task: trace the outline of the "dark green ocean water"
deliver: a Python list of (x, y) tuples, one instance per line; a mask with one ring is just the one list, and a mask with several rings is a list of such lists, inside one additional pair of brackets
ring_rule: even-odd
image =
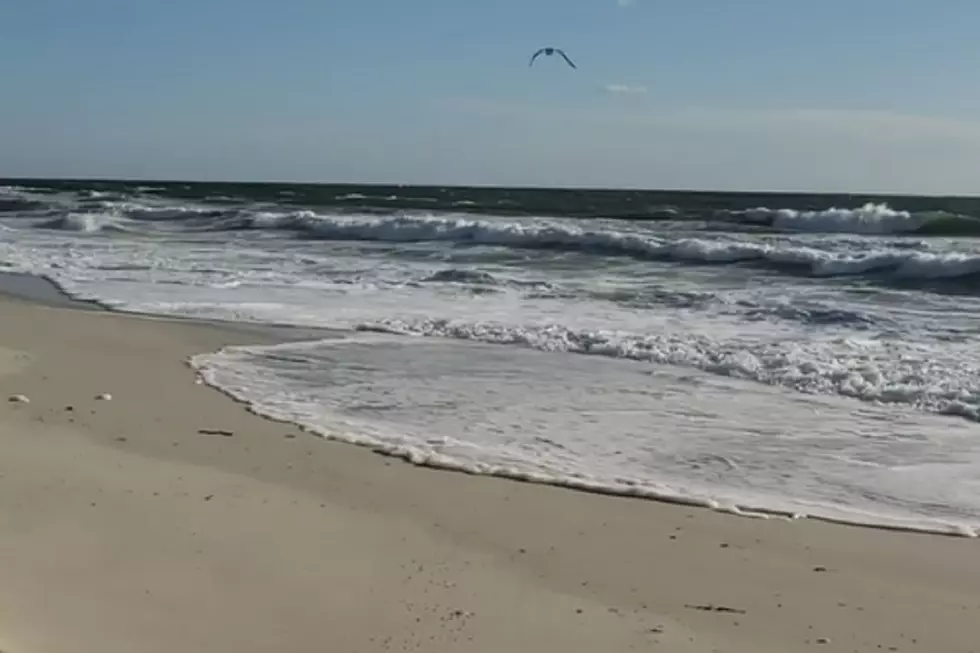
[(147, 189), (154, 195), (189, 201), (228, 202), (254, 202), (349, 211), (385, 212), (398, 210), (473, 213), (506, 216), (545, 216), (583, 218), (654, 219), (709, 219), (723, 217), (726, 212), (746, 211), (763, 207), (804, 211), (821, 211), (833, 207), (854, 208), (866, 205), (885, 205), (896, 211), (980, 218), (980, 197), (742, 192), (534, 188), (465, 187), (382, 185), (148, 181), (17, 179), (0, 179), (0, 186), (27, 186), (46, 192), (91, 192), (128, 194)]

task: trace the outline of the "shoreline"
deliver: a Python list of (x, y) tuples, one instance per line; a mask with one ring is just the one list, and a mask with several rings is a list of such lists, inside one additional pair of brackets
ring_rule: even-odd
[(0, 646), (6, 651), (254, 651), (389, 650), (401, 647), (440, 651), (536, 650), (550, 652), (647, 649), (786, 653), (814, 649), (832, 651), (925, 650), (964, 653), (975, 648), (974, 608), (980, 604), (980, 576), (971, 540), (798, 520), (757, 520), (655, 501), (643, 501), (401, 464), (361, 447), (331, 441), (255, 415), (217, 390), (196, 382), (188, 358), (226, 346), (281, 343), (274, 330), (49, 305), (0, 295), (0, 392), (29, 396), (30, 404), (3, 403), (0, 414), (0, 599)]
[(74, 298), (54, 282), (44, 277), (25, 273), (0, 270), (0, 296), (49, 306), (95, 311), (108, 311), (111, 310), (97, 302)]
[(271, 335), (271, 342), (295, 342), (331, 338), (347, 332), (342, 330), (323, 327), (307, 327), (285, 323), (266, 323), (213, 319), (206, 319), (159, 313), (146, 313), (118, 310), (94, 300), (77, 298), (66, 292), (56, 283), (46, 277), (25, 273), (0, 270), (0, 298), (7, 298), (46, 306), (76, 310), (101, 312), (144, 319), (209, 325), (243, 333), (256, 333), (258, 340), (268, 343)]
[[(189, 357), (186, 364), (202, 382), (256, 416), (303, 430), (336, 443), (364, 448), (374, 453), (412, 466), (468, 475), (485, 476), (506, 481), (550, 486), (568, 491), (675, 505), (753, 519), (774, 519), (787, 521), (812, 520), (845, 527), (864, 528), (893, 532), (973, 539), (978, 538), (978, 533), (965, 527), (940, 523), (931, 526), (902, 522), (902, 518), (873, 515), (866, 518), (879, 521), (862, 521), (859, 517), (833, 516), (744, 504), (724, 506), (713, 500), (679, 495), (675, 496), (645, 491), (641, 488), (613, 488), (596, 483), (572, 482), (566, 479), (528, 478), (521, 474), (502, 471), (481, 474), (469, 471), (461, 466), (452, 466), (426, 460), (413, 460), (409, 455), (349, 441), (289, 419), (278, 417), (204, 376), (197, 361), (222, 354), (223, 347), (213, 352), (199, 352)], [(192, 317), (119, 311), (95, 301), (75, 298), (50, 279), (29, 274), (0, 271), (0, 297), (7, 296), (51, 306), (135, 316), (141, 318), (212, 325), (243, 333), (256, 335), (256, 342), (237, 342), (235, 346), (264, 346), (348, 336), (352, 333), (341, 329), (306, 327), (288, 324), (259, 323), (198, 319)]]

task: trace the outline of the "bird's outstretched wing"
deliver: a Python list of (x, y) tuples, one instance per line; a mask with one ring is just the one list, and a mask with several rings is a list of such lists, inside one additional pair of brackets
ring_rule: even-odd
[(545, 52), (546, 48), (541, 48), (533, 54), (529, 62), (529, 67), (532, 66), (536, 58), (544, 52)]
[(555, 51), (562, 56), (569, 66), (570, 66), (574, 69), (577, 69), (577, 67), (569, 58), (562, 49), (556, 49)]

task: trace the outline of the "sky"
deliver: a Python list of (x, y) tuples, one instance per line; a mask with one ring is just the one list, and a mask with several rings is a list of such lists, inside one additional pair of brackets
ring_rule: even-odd
[[(193, 180), (242, 180), (963, 194), (980, 193), (980, 38), (980, 3), (975, 0), (147, 0), (4, 0), (0, 13), (0, 176), (147, 178)], [(531, 68), (528, 57), (541, 46), (562, 47), (579, 67), (573, 70), (557, 57), (540, 57)]]

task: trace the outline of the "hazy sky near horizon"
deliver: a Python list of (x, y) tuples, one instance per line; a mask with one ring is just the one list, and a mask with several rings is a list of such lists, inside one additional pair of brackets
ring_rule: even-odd
[[(279, 0), (7, 0), (0, 11), (0, 60), (5, 61), (0, 106), (0, 176), (49, 176), (524, 185), (932, 193), (980, 193), (980, 41), (974, 36), (980, 9), (977, 0), (507, 0), (468, 2), (444, 0)], [(527, 67), (532, 51), (546, 44), (564, 48), (580, 67), (574, 71), (554, 56)]]

